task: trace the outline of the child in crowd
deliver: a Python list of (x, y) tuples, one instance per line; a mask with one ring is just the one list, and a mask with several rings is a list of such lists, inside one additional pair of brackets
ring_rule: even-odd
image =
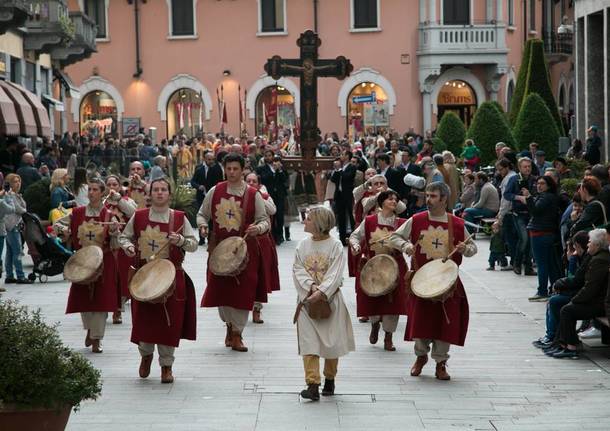
[(499, 227), (495, 223), (492, 227), (492, 234), (490, 240), (490, 245), (489, 266), (487, 269), (489, 272), (495, 270), (495, 264), (497, 261), (500, 265), (501, 269), (507, 267), (508, 264), (505, 252), (505, 245)]
[(473, 139), (467, 139), (464, 145), (465, 145), (464, 149), (461, 154), (460, 157), (464, 159), (465, 166), (473, 172), (477, 170), (478, 165), (480, 161), (480, 151), (478, 147), (474, 143)]
[(67, 257), (68, 257), (72, 256), (74, 252), (68, 249), (63, 245), (62, 241), (58, 238), (56, 233), (51, 226), (46, 227), (47, 237), (51, 239), (62, 253)]

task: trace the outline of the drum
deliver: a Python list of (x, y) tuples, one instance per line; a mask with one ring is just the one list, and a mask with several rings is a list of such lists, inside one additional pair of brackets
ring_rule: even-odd
[(411, 281), (411, 288), (414, 294), (423, 299), (443, 302), (452, 295), (458, 277), (459, 271), (457, 264), (452, 260), (443, 261), (443, 259), (438, 259), (428, 262), (416, 271)]
[(246, 267), (249, 259), (246, 240), (239, 236), (231, 236), (221, 241), (213, 250), (210, 256), (209, 263), (210, 271), (217, 276), (238, 276)]
[(395, 259), (391, 256), (387, 254), (379, 254), (368, 260), (361, 270), (360, 277), (360, 285), (362, 290), (367, 296), (374, 297), (382, 296), (392, 292), (396, 288), (399, 276), (399, 268)]
[(78, 250), (69, 258), (64, 267), (64, 278), (75, 284), (87, 285), (96, 282), (103, 272), (103, 261), (104, 257), (103, 250), (98, 246), (92, 245), (86, 246)]
[(163, 303), (174, 293), (176, 272), (174, 264), (170, 261), (166, 259), (156, 259), (149, 262), (140, 268), (133, 277), (129, 285), (129, 290), (132, 297), (141, 302), (159, 303)]

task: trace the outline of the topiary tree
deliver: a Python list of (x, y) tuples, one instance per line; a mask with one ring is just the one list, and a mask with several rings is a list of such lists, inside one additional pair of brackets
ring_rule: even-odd
[(497, 107), (491, 102), (484, 102), (478, 109), (471, 125), (467, 132), (466, 138), (473, 139), (476, 146), (481, 150), (481, 164), (488, 164), (492, 162), (496, 159), (495, 146), (498, 142), (503, 142), (512, 148), (515, 148), (515, 142), (511, 131), (507, 121), (504, 115), (498, 111)]
[(534, 39), (531, 43), (531, 51), (527, 78), (526, 87), (524, 95), (526, 97), (533, 93), (538, 93), (547, 106), (555, 123), (560, 136), (565, 136), (562, 123), (555, 98), (551, 89), (550, 78), (544, 50), (544, 44), (542, 40), (538, 39)]
[(499, 112), (504, 115), (506, 114), (503, 107), (502, 106), (498, 101), (490, 101), (491, 104), (498, 109)]
[(440, 153), (441, 153), (446, 150), (447, 150), (447, 146), (443, 140), (437, 137), (435, 137), (430, 140), (433, 142), (433, 148), (432, 150), (433, 154)]
[(453, 153), (456, 157), (456, 158), (460, 156), (462, 149), (466, 133), (466, 129), (460, 118), (453, 112), (447, 110), (442, 117), (436, 132), (436, 137), (442, 140), (446, 145), (447, 149)]
[(524, 99), (530, 60), (531, 46), (532, 39), (528, 39), (525, 45), (517, 79), (511, 102), (511, 106), (509, 108), (509, 122), (512, 127), (515, 124)]
[(545, 151), (547, 160), (553, 160), (557, 156), (559, 133), (550, 111), (542, 98), (538, 94), (534, 93), (527, 96), (517, 120), (513, 133), (519, 149), (526, 150), (531, 142), (535, 142), (539, 144), (539, 148)]

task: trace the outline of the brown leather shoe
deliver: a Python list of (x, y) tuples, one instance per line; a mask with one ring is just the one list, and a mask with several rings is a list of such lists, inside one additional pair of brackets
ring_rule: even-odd
[(384, 350), (389, 351), (396, 351), (396, 349), (394, 345), (393, 344), (392, 337), (392, 333), (388, 332), (385, 333), (384, 344)]
[(118, 310), (114, 312), (112, 318), (113, 324), (122, 324), (122, 314), (120, 310)]
[(95, 353), (102, 353), (103, 351), (103, 349), (102, 344), (100, 339), (93, 339), (92, 342), (92, 352)]
[(243, 344), (241, 333), (236, 331), (232, 331), (231, 336), (231, 346), (232, 350), (238, 351), (241, 352), (247, 352), (248, 348)]
[(411, 369), (410, 374), (412, 376), (419, 376), (421, 373), (424, 366), (428, 361), (428, 359), (427, 355), (423, 356), (418, 356), (414, 364)]
[(447, 373), (446, 368), (446, 361), (444, 361), (436, 364), (436, 370), (435, 374), (437, 379), (442, 380), (450, 380), (450, 375)]
[(374, 322), (376, 323), (372, 323), (371, 328), (370, 337), (369, 335), (369, 340), (371, 344), (376, 344), (378, 341), (379, 332), (380, 328), (380, 322)]
[(141, 358), (141, 362), (139, 368), (139, 376), (142, 378), (146, 378), (149, 376), (152, 362), (153, 358), (153, 354), (149, 354), (151, 355), (142, 356)]
[(259, 324), (263, 324), (264, 322), (265, 321), (261, 319), (261, 312), (259, 311), (253, 310), (252, 315), (253, 323)]
[(231, 335), (231, 325), (229, 324), (225, 325), (227, 326), (225, 340), (225, 345), (226, 347), (230, 347), (232, 346)]
[(85, 345), (86, 347), (90, 347), (91, 346), (93, 341), (90, 337), (90, 330), (87, 330), (87, 332), (85, 340)]
[(174, 382), (174, 378), (172, 372), (172, 367), (170, 366), (162, 366), (161, 381), (163, 383), (172, 383)]

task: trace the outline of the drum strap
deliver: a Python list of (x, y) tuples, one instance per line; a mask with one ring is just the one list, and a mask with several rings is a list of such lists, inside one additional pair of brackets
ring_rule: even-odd
[(246, 186), (240, 205), (242, 212), (242, 219), (240, 229), (240, 236), (242, 236), (243, 237), (246, 225), (246, 214), (249, 202), (250, 194), (248, 191), (248, 186)]
[[(447, 213), (448, 223), (448, 253), (450, 253), (455, 249), (454, 240), (454, 220), (451, 214)], [(444, 304), (444, 299), (441, 304), (446, 321), (449, 326), (451, 322), (449, 318)], [(451, 292), (453, 292), (454, 285)]]

